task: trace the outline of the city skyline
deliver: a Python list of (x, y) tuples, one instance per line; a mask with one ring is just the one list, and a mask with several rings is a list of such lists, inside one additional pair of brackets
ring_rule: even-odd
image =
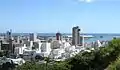
[(74, 25), (78, 26), (82, 29), (82, 33), (120, 33), (119, 23), (120, 23), (119, 18), (120, 20), (120, 9), (119, 11), (120, 5), (120, 1), (118, 0), (1, 0), (0, 3), (0, 10), (1, 8), (0, 15), (0, 24), (1, 22), (0, 29), (0, 33), (2, 32), (6, 32), (7, 30), (12, 29), (14, 33), (22, 33), (22, 32), (26, 33), (30, 32), (41, 33), (55, 33), (59, 31), (62, 33), (71, 33), (72, 28)]

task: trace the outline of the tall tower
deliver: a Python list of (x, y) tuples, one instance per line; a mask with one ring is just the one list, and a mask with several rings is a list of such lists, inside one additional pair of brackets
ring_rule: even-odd
[(72, 30), (72, 45), (80, 45), (80, 32), (79, 34), (80, 31), (79, 26), (75, 26), (77, 27), (73, 27)]
[(6, 39), (8, 43), (11, 38), (12, 40), (12, 36), (11, 31), (7, 31), (6, 35)]
[(57, 32), (59, 33), (56, 33), (56, 40), (61, 40), (61, 33)]
[(8, 54), (13, 53), (14, 53), (14, 49), (12, 41), (12, 30), (10, 28), (10, 31), (7, 31), (6, 36), (7, 42), (9, 43), (9, 47), (8, 48), (10, 53)]

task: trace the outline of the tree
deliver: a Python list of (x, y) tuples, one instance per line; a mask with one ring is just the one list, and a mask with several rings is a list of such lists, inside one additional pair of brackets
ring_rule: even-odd
[(96, 50), (89, 53), (87, 52), (77, 54), (77, 55), (69, 60), (69, 64), (73, 66), (72, 67), (71, 70), (76, 70), (76, 69), (80, 70), (78, 69), (87, 70), (104, 70), (107, 66), (108, 68), (108, 66), (110, 63), (115, 61), (120, 54), (120, 39), (115, 39), (111, 41), (110, 41), (108, 45), (107, 46), (103, 48), (99, 48), (99, 50)]
[(62, 61), (60, 62), (55, 62), (55, 64), (51, 65), (50, 64), (48, 68), (50, 68), (47, 70), (71, 70), (71, 65), (69, 65), (66, 61)]
[(118, 59), (114, 62), (113, 62), (108, 66), (107, 70), (120, 70), (120, 57), (118, 57)]
[(37, 65), (33, 62), (27, 62), (21, 66), (19, 66), (18, 65), (17, 70), (38, 70), (37, 67)]

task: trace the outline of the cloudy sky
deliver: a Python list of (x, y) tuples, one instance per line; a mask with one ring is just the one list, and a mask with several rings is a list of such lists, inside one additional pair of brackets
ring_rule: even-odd
[(82, 32), (87, 33), (120, 33), (120, 0), (0, 0), (0, 32), (6, 32), (6, 30), (12, 29), (14, 33), (15, 32), (31, 32), (48, 33), (60, 31), (60, 32), (69, 33), (71, 32), (71, 28), (76, 25), (78, 25), (82, 30)]

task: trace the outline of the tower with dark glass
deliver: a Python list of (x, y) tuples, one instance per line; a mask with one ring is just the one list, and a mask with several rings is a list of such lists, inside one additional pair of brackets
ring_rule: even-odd
[(80, 45), (80, 31), (79, 26), (75, 26), (77, 27), (73, 27), (72, 30), (72, 45), (76, 45), (74, 46), (79, 45)]

